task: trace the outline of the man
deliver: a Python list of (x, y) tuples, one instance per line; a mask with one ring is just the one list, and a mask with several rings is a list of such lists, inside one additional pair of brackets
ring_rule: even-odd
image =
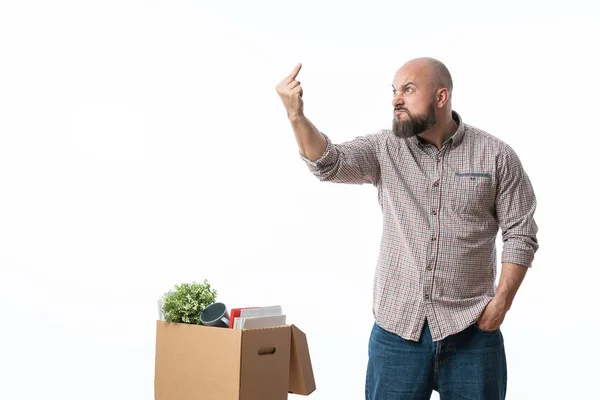
[[(394, 116), (392, 129), (380, 131), (336, 145), (304, 116), (301, 83), (296, 80), (301, 64), (275, 88), (285, 107), (300, 149), (300, 155), (314, 175), (323, 181), (358, 184), (368, 183), (376, 186), (383, 215), (383, 231), (373, 288), (373, 313), (375, 321), (370, 338), (365, 394), (368, 400), (411, 399), (429, 399), (433, 390), (438, 391), (441, 399), (505, 399), (507, 370), (503, 338), (500, 327), (538, 248), (534, 216), (536, 201), (530, 181), (513, 149), (495, 137), (464, 122), (451, 106), (453, 85), (451, 76), (444, 64), (432, 58), (419, 58), (408, 62), (397, 71), (392, 82)], [(496, 288), (496, 258), (495, 239), (500, 227), (503, 243), (501, 276)]]

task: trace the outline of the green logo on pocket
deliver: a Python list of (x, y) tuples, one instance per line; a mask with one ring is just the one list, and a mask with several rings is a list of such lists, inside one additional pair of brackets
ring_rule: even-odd
[(491, 174), (489, 173), (477, 173), (473, 172), (463, 173), (458, 173), (457, 171), (456, 176), (479, 177), (484, 177), (491, 178)]

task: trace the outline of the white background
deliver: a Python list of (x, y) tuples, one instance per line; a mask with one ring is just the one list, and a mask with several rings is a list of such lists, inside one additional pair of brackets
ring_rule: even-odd
[(336, 143), (391, 126), (391, 85), (394, 72), (406, 61), (417, 56), (433, 56), (445, 62), (455, 79), (454, 106), (466, 122), (485, 130), (514, 147), (533, 183), (538, 200), (539, 251), (503, 327), (509, 365), (509, 399), (597, 399), (600, 317), (598, 310), (598, 122), (598, 6), (591, 1), (413, 2), (338, 3), (311, 1), (57, 1), (1, 1), (0, 19), (0, 399), (153, 399), (155, 326), (158, 297), (178, 283), (208, 279), (228, 306), (282, 304), (289, 321), (307, 332), (317, 386), (310, 399), (363, 399), (368, 337), (372, 325), (371, 286), (380, 237), (381, 217), (374, 187), (320, 183), (303, 164), (275, 86), (300, 61), (307, 116)]

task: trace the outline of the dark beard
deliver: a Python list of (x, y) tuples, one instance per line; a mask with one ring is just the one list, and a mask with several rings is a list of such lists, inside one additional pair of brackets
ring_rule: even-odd
[(422, 114), (414, 116), (408, 110), (404, 109), (410, 119), (398, 122), (394, 117), (393, 124), (393, 128), (392, 130), (395, 136), (399, 138), (404, 139), (414, 136), (434, 127), (437, 121), (436, 120), (434, 104), (431, 102), (426, 114)]

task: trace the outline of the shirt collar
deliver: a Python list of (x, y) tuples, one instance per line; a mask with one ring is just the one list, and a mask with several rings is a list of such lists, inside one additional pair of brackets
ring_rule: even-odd
[(462, 141), (464, 137), (465, 133), (465, 126), (460, 115), (456, 112), (452, 110), (452, 117), (456, 122), (458, 126), (455, 134), (448, 140), (452, 140), (452, 146), (453, 148), (459, 145)]

